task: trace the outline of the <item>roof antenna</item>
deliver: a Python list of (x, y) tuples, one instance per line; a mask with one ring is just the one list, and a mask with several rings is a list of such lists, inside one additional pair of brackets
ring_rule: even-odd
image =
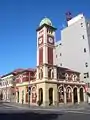
[[(68, 21), (72, 19), (72, 15), (70, 11), (66, 12), (66, 21), (68, 24)], [(67, 26), (68, 26), (68, 25), (67, 24)]]

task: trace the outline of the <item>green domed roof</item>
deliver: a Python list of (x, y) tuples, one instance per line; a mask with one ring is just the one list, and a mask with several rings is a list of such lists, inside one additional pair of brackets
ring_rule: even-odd
[(52, 26), (52, 23), (50, 19), (45, 17), (46, 18), (42, 19), (39, 26), (43, 26), (41, 25), (46, 24)]

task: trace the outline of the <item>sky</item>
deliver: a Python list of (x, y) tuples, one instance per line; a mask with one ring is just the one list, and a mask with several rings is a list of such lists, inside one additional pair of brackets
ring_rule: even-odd
[(56, 35), (57, 40), (60, 40), (60, 31), (63, 27), (64, 24), (66, 24), (65, 14), (68, 10), (69, 11), (71, 12), (73, 17), (79, 14), (80, 13), (84, 13), (84, 15), (88, 18), (90, 18), (90, 4), (89, 0), (0, 0), (0, 75), (2, 75), (10, 72), (18, 68), (35, 68), (36, 66), (36, 30), (38, 27), (40, 22), (45, 16), (51, 19), (52, 22), (55, 27), (57, 28)]

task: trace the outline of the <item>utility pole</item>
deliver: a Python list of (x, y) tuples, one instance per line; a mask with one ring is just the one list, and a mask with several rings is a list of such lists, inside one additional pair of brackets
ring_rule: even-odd
[(29, 102), (29, 108), (30, 106), (30, 95), (31, 91), (30, 80), (30, 70), (29, 72), (29, 83), (28, 90)]

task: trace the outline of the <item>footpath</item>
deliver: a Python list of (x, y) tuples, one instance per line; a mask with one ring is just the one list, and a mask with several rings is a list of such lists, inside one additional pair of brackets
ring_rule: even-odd
[(86, 103), (74, 104), (75, 105), (70, 104), (64, 105), (64, 104), (57, 106), (50, 106), (46, 107), (40, 106), (34, 106), (27, 104), (13, 103), (7, 102), (3, 102), (5, 103), (1, 103), (6, 106), (11, 106), (12, 107), (24, 109), (31, 110), (71, 110), (69, 109), (77, 110), (89, 107), (90, 109), (90, 105)]

